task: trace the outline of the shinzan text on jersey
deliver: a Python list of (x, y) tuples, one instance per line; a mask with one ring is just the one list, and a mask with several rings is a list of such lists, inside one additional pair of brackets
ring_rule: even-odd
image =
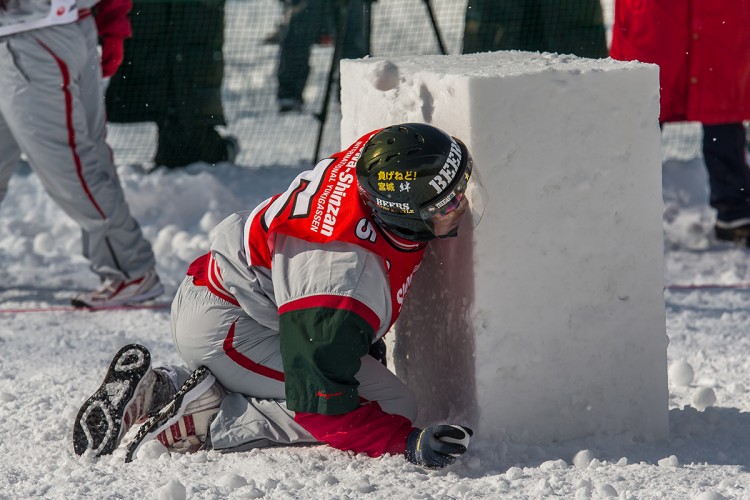
[(338, 217), (338, 213), (342, 198), (346, 196), (349, 190), (354, 183), (355, 177), (352, 170), (356, 168), (357, 161), (361, 154), (361, 141), (358, 141), (354, 146), (347, 151), (341, 162), (334, 166), (329, 174), (330, 183), (336, 182), (332, 190), (328, 189), (322, 193), (318, 200), (316, 208), (316, 212), (311, 223), (311, 230), (322, 234), (326, 236), (331, 236)]

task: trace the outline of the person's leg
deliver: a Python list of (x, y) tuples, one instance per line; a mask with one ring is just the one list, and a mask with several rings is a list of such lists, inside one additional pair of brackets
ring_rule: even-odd
[(277, 96), (281, 111), (291, 111), (300, 109), (303, 101), (303, 93), (310, 70), (309, 61), (311, 47), (318, 32), (318, 0), (300, 0), (292, 2), (290, 19), (282, 38), (280, 45), (277, 75), (278, 83)]
[(172, 305), (171, 328), (175, 347), (189, 369), (171, 366), (162, 368), (170, 373), (173, 384), (180, 388), (172, 402), (143, 424), (128, 451), (128, 458), (134, 458), (140, 446), (151, 438), (177, 451), (191, 451), (202, 445), (225, 451), (267, 446), (317, 442), (312, 436), (294, 421), (294, 414), (285, 408), (284, 378), (277, 332), (262, 326), (238, 308), (216, 296), (204, 286), (196, 286), (188, 275), (178, 290)]
[[(245, 451), (254, 448), (295, 444), (312, 444), (318, 442), (310, 433), (294, 420), (295, 413), (287, 409), (284, 399), (266, 399), (244, 396), (238, 393), (233, 393), (226, 396), (216, 417), (210, 424), (209, 438), (211, 448), (220, 451)], [(362, 358), (362, 365), (356, 377), (360, 385), (358, 389), (360, 397), (368, 401), (377, 401), (384, 412), (405, 416), (414, 423), (417, 411), (416, 399), (411, 391), (391, 372), (379, 361), (369, 355)]]
[(750, 235), (750, 169), (747, 164), (745, 131), (742, 123), (703, 125), (703, 154), (709, 177), (710, 195), (710, 205), (717, 210), (716, 235), (719, 239), (739, 242), (748, 244)]
[[(282, 400), (286, 398), (279, 332), (261, 325), (242, 310), (231, 305), (213, 294), (205, 287), (192, 285), (192, 279), (188, 278), (181, 285), (174, 299), (171, 320), (173, 339), (179, 354), (189, 367), (207, 366), (228, 392), (235, 392), (258, 398)], [(374, 357), (368, 355), (362, 358), (361, 367), (356, 376), (359, 383), (359, 393), (362, 398), (379, 402), (384, 411), (403, 415), (413, 421), (416, 415), (416, 405), (414, 395), (396, 376)]]
[[(87, 57), (79, 74), (80, 85), (77, 99), (79, 100), (85, 114), (88, 134), (92, 149), (79, 152), (82, 163), (91, 166), (92, 177), (98, 176), (93, 172), (104, 172), (108, 182), (90, 183), (93, 197), (97, 200), (107, 219), (101, 230), (88, 231), (84, 226), (83, 231), (88, 233), (84, 241), (88, 243), (83, 252), (91, 261), (93, 271), (102, 276), (113, 275), (119, 278), (139, 278), (155, 267), (155, 258), (151, 245), (144, 237), (138, 223), (132, 216), (117, 175), (112, 151), (106, 141), (106, 119), (103, 99), (104, 91), (101, 78), (100, 57), (97, 48), (97, 33), (93, 19), (89, 17), (75, 24), (86, 41)], [(111, 269), (117, 270), (114, 274)]]
[[(247, 449), (261, 446), (315, 442), (311, 435), (294, 421), (294, 413), (286, 409), (283, 366), (280, 349), (280, 337), (277, 331), (262, 326), (239, 309), (211, 293), (206, 287), (194, 285), (189, 276), (179, 288), (173, 303), (171, 328), (175, 345), (189, 368), (208, 367), (217, 380), (230, 394), (224, 397), (219, 410), (210, 425), (210, 440), (214, 449), (231, 450)], [(357, 375), (360, 396), (370, 401), (377, 401), (385, 412), (403, 415), (413, 421), (416, 415), (416, 402), (413, 394), (398, 378), (376, 359), (368, 355), (363, 358), (361, 367)]]
[(18, 122), (17, 111), (14, 101), (16, 93), (23, 92), (29, 85), (29, 77), (17, 64), (16, 48), (11, 48), (11, 41), (17, 37), (9, 36), (0, 40), (0, 89), (4, 89), (0, 94), (0, 203), (5, 198), (10, 180), (21, 158), (21, 150), (10, 124)]
[(544, 12), (541, 0), (522, 0), (522, 14), (520, 18), (515, 19), (515, 24), (511, 24), (510, 18), (509, 23), (519, 35), (519, 43), (517, 49), (532, 52), (543, 52), (547, 50), (544, 43), (545, 35)]
[[(239, 393), (228, 393), (206, 367), (202, 366), (188, 375), (185, 381), (170, 402), (154, 413), (144, 422), (128, 446), (125, 461), (129, 462), (137, 457), (138, 450), (147, 441), (155, 439), (174, 452), (191, 452), (203, 449), (212, 449), (223, 452), (248, 450), (261, 447), (302, 444), (314, 444), (318, 441), (294, 420), (294, 413), (287, 409), (283, 400), (262, 399), (246, 396)], [(175, 368), (178, 378), (184, 378), (183, 368)]]
[(234, 160), (228, 145), (229, 139), (221, 136), (212, 125), (184, 125), (175, 120), (168, 119), (157, 123), (158, 129), (158, 143), (157, 152), (154, 161), (157, 166), (164, 166), (170, 168), (180, 168), (200, 161), (212, 164)]
[[(7, 194), (7, 189), (12, 175), (21, 158), (21, 152), (3, 117), (2, 108), (2, 104), (4, 97), (0, 95), (0, 204)], [(0, 75), (5, 75), (2, 55), (0, 55)], [(3, 86), (3, 77), (0, 76), (0, 88), (8, 88)], [(1, 52), (3, 47), (0, 47)]]
[(539, 28), (539, 43), (537, 50), (562, 54), (573, 54), (581, 57), (596, 58), (604, 58), (608, 56), (605, 28), (600, 0), (539, 0), (538, 22)]
[(83, 99), (95, 103), (101, 114), (102, 98), (98, 85), (91, 86), (91, 80), (100, 78), (97, 48), (89, 46), (96, 38), (86, 39), (78, 24), (88, 22), (93, 30), (93, 20), (67, 25), (51, 27), (17, 35), (7, 42), (15, 57), (15, 62), (24, 80), (17, 84), (24, 87), (15, 91), (3, 111), (7, 124), (47, 192), (60, 207), (81, 226), (84, 233), (84, 255), (91, 260), (92, 270), (102, 277), (135, 278), (145, 275), (154, 265), (154, 257), (150, 245), (143, 237), (138, 225), (131, 216), (105, 144), (103, 144), (102, 119), (90, 114)]
[(342, 51), (342, 59), (356, 59), (361, 58), (367, 55), (367, 42), (364, 38), (365, 30), (363, 29), (365, 20), (365, 4), (363, 0), (350, 0), (348, 5), (347, 24), (345, 30)]
[(169, 92), (165, 104), (157, 115), (158, 144), (154, 164), (172, 168), (185, 166), (197, 162), (215, 163), (233, 160), (236, 155), (232, 141), (221, 136), (215, 127), (225, 125), (221, 91), (224, 74), (224, 0), (204, 0), (200, 2), (170, 2), (167, 15), (161, 22), (167, 31), (159, 42), (160, 47), (168, 53), (168, 63), (165, 71)]
[(500, 2), (486, 2), (485, 7), (485, 13), (488, 20), (485, 33), (486, 41), (492, 46), (484, 50), (517, 50), (534, 51), (539, 50), (539, 45), (541, 27), (539, 23), (539, 0), (504, 0)]
[(8, 113), (14, 91), (17, 88), (26, 86), (27, 78), (14, 63), (14, 56), (9, 46), (10, 36), (0, 43), (0, 89), (5, 89), (0, 94), (0, 204), (5, 197), (10, 180), (21, 158), (21, 151), (4, 117)]
[(488, 44), (483, 40), (479, 36), (482, 19), (480, 5), (482, 5), (482, 0), (468, 0), (467, 6), (465, 12), (465, 20), (463, 37), (462, 42), (462, 53), (466, 54), (485, 51)]
[(172, 305), (171, 324), (172, 338), (178, 353), (188, 367), (194, 369), (203, 366), (209, 368), (219, 382), (230, 392), (235, 392), (258, 398), (285, 399), (284, 379), (278, 332), (262, 326), (243, 311), (213, 294), (207, 287), (194, 285), (191, 277), (187, 277), (179, 287)]

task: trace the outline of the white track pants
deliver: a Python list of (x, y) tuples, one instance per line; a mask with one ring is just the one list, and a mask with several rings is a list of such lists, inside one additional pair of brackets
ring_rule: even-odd
[[(211, 438), (214, 449), (235, 449), (240, 450), (275, 444), (315, 443), (315, 439), (294, 421), (294, 412), (287, 410), (284, 404), (285, 396), (279, 338), (279, 332), (261, 325), (243, 311), (211, 293), (207, 288), (193, 285), (191, 277), (186, 277), (179, 289), (172, 305), (171, 326), (174, 343), (180, 355), (190, 368), (194, 369), (202, 365), (208, 367), (218, 380), (231, 394), (223, 400), (220, 413), (211, 425)], [(359, 383), (359, 396), (371, 401), (377, 401), (385, 412), (404, 416), (413, 422), (416, 416), (416, 401), (412, 392), (387, 368), (368, 355), (362, 358), (361, 368), (356, 377)]]
[(113, 163), (111, 151), (105, 141), (105, 120), (100, 62), (97, 50), (97, 34), (93, 16), (74, 23), (38, 29), (0, 38), (0, 202), (7, 192), (9, 180), (23, 152), (45, 189), (62, 210), (80, 225), (83, 235), (83, 253), (90, 260), (92, 270), (101, 276), (139, 277), (155, 264), (151, 245), (144, 239), (139, 226), (130, 213)]

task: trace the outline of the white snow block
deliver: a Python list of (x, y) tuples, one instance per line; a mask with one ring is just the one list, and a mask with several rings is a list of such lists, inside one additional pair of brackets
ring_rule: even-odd
[(420, 401), (419, 424), (467, 422), (476, 427), (478, 439), (504, 439), (529, 443), (543, 443), (590, 435), (626, 433), (649, 441), (668, 437), (667, 343), (663, 289), (663, 248), (658, 68), (652, 65), (513, 51), (456, 56), (426, 56), (342, 61), (342, 144), (349, 144), (371, 129), (401, 122), (431, 123), (464, 140), (478, 165), (491, 198), (482, 221), (473, 233), (463, 228), (458, 239), (435, 241), (414, 281), (393, 337), (396, 373), (416, 392)]

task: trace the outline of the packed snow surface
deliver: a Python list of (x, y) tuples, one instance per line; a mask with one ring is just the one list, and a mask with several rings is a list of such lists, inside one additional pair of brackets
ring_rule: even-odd
[[(711, 235), (714, 213), (707, 207), (707, 182), (702, 161), (686, 158), (663, 165), (665, 264), (669, 381), (669, 440), (645, 444), (626, 434), (607, 434), (535, 447), (473, 436), (468, 453), (447, 469), (429, 472), (394, 455), (373, 459), (321, 446), (279, 448), (224, 455), (210, 451), (187, 455), (170, 454), (156, 442), (143, 447), (134, 463), (124, 464), (124, 450), (96, 459), (74, 455), (72, 445), (72, 421), (82, 402), (99, 386), (113, 354), (125, 343), (138, 342), (150, 348), (156, 363), (180, 363), (169, 336), (168, 302), (191, 260), (206, 250), (208, 231), (230, 212), (250, 209), (269, 195), (283, 189), (299, 172), (300, 166), (258, 168), (194, 165), (183, 171), (146, 173), (136, 165), (120, 164), (118, 170), (131, 207), (156, 251), (158, 270), (167, 289), (162, 299), (165, 307), (147, 310), (88, 313), (62, 310), (74, 293), (98, 285), (80, 254), (79, 228), (49, 199), (28, 167), (20, 167), (0, 208), (0, 498), (268, 498), (612, 498), (635, 499), (665, 498), (711, 500), (750, 497), (750, 391), (750, 279), (746, 249), (715, 241)], [(384, 68), (372, 81), (387, 88), (395, 82), (394, 70)], [(612, 1), (602, 2), (610, 20)], [(607, 124), (594, 115), (592, 123)]]
[[(180, 363), (170, 341), (167, 309), (87, 313), (63, 311), (0, 314), (0, 498), (40, 497), (65, 499), (78, 497), (169, 498), (357, 498), (368, 494), (373, 498), (544, 498), (556, 495), (571, 498), (748, 498), (750, 445), (750, 326), (747, 254), (745, 249), (714, 241), (711, 234), (713, 215), (706, 203), (706, 181), (701, 160), (685, 163), (668, 162), (664, 167), (665, 294), (669, 345), (670, 435), (668, 442), (640, 443), (628, 435), (604, 435), (542, 446), (483, 441), (481, 434), (472, 438), (469, 452), (444, 471), (426, 471), (395, 455), (374, 459), (321, 446), (269, 449), (225, 455), (210, 451), (189, 455), (168, 454), (158, 443), (143, 448), (135, 462), (124, 464), (124, 451), (96, 459), (74, 455), (71, 438), (72, 421), (81, 403), (99, 386), (113, 354), (125, 343), (141, 342), (150, 348), (156, 363)], [(206, 231), (227, 213), (252, 207), (272, 192), (279, 191), (297, 175), (299, 168), (246, 169), (225, 165), (194, 165), (183, 171), (145, 173), (126, 165), (118, 169), (133, 211), (156, 248), (159, 272), (168, 286), (163, 301), (169, 300), (189, 261), (206, 249)], [(74, 292), (97, 285), (79, 251), (79, 229), (48, 199), (34, 175), (22, 168), (12, 181), (10, 191), (0, 210), (0, 310), (64, 306)], [(37, 245), (41, 239), (55, 244)]]

